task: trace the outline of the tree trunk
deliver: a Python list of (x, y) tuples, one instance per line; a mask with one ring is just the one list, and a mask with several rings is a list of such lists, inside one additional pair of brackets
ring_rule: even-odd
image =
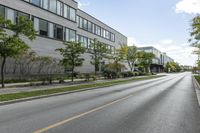
[(3, 57), (3, 59), (1, 67), (1, 76), (2, 88), (6, 87), (5, 86), (4, 81), (4, 68), (6, 61), (6, 57)]
[(71, 81), (74, 82), (74, 66), (72, 69), (71, 77)]

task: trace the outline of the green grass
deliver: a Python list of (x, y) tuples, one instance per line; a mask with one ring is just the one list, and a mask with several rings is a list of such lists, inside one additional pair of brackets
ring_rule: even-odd
[(124, 80), (116, 80), (104, 83), (99, 83), (84, 85), (80, 85), (67, 87), (61, 88), (52, 89), (40, 90), (28, 92), (13, 93), (9, 94), (1, 94), (0, 97), (0, 102), (8, 101), (13, 100), (25, 98), (40, 96), (48, 95), (53, 94), (65, 92), (78, 90), (83, 89), (89, 88), (93, 88), (106, 87), (114, 85), (128, 83), (134, 81), (144, 80), (156, 78), (163, 77), (161, 76), (149, 76), (147, 77), (135, 78)]
[(196, 75), (194, 76), (198, 83), (200, 84), (200, 76), (198, 75)]

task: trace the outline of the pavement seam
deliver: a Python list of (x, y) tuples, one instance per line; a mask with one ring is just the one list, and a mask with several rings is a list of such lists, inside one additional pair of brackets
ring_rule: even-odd
[(195, 78), (194, 75), (192, 77), (195, 89), (195, 91), (196, 93), (199, 106), (200, 108), (200, 85)]

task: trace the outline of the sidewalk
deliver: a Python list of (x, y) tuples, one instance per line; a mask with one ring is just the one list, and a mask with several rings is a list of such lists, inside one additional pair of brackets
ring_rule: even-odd
[[(21, 92), (27, 92), (39, 90), (53, 89), (57, 88), (61, 88), (65, 87), (81, 85), (86, 84), (92, 84), (105, 82), (109, 82), (115, 80), (125, 80), (133, 78), (138, 78), (149, 77), (147, 76), (139, 76), (135, 77), (126, 78), (112, 79), (108, 79), (110, 80), (106, 79), (104, 80), (90, 81), (88, 82), (83, 79), (76, 79), (74, 83), (70, 82), (70, 80), (65, 80), (65, 83), (61, 84), (55, 83), (47, 85), (40, 85), (34, 86), (30, 86), (30, 83), (26, 82), (28, 83), (20, 83), (6, 84), (6, 88), (4, 89), (0, 89), (0, 94), (18, 93)], [(40, 83), (39, 81), (38, 83)]]

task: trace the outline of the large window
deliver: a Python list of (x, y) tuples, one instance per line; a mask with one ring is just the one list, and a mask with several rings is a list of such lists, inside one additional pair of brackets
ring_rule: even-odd
[(63, 3), (59, 1), (57, 1), (57, 14), (62, 16), (63, 14)]
[(31, 0), (31, 3), (37, 6), (40, 6), (41, 2), (40, 0)]
[(49, 9), (49, 0), (42, 0), (42, 7), (45, 9)]
[(96, 25), (96, 34), (100, 36), (101, 36), (101, 27), (100, 27)]
[(63, 27), (59, 25), (54, 24), (54, 38), (61, 40), (63, 40)]
[(85, 19), (84, 18), (83, 24), (83, 28), (86, 30), (88, 30), (88, 21)]
[(75, 9), (71, 8), (70, 9), (70, 18), (69, 19), (73, 21), (76, 21), (76, 13)]
[(56, 13), (56, 8), (57, 10), (56, 6), (57, 8), (56, 3), (57, 5), (56, 1), (57, 0), (49, 0), (49, 10), (55, 13)]
[(5, 18), (5, 7), (1, 6), (0, 7), (0, 16)]
[(72, 41), (76, 41), (76, 31), (72, 30), (69, 30), (69, 40)]
[(20, 17), (23, 17), (27, 19), (27, 20), (30, 19), (30, 15), (17, 11), (15, 11), (15, 23), (18, 23)]
[(92, 32), (92, 24), (89, 20), (88, 22), (88, 31), (91, 32)]
[(69, 18), (69, 6), (68, 6), (64, 4), (64, 16), (65, 18)]
[(48, 22), (45, 20), (40, 19), (39, 22), (39, 33), (42, 37), (43, 36), (47, 37), (48, 35)]

